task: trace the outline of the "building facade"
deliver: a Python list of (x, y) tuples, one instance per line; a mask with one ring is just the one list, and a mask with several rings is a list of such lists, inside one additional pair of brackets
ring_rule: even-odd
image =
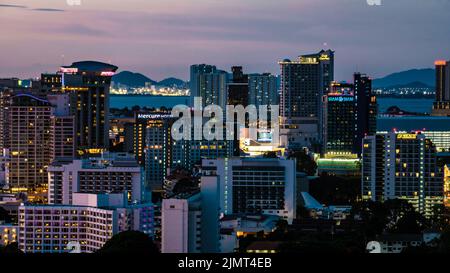
[(7, 122), (8, 140), (6, 147), (8, 151), (7, 159), (7, 183), (12, 190), (19, 191), (33, 191), (39, 188), (46, 188), (47, 184), (47, 177), (46, 172), (51, 160), (49, 156), (49, 149), (51, 141), (51, 133), (50, 135), (51, 123), (52, 107), (46, 99), (35, 95), (31, 93), (25, 93), (19, 92), (11, 96), (8, 108)]
[(220, 158), (215, 160), (205, 159), (202, 162), (202, 179), (217, 179), (220, 189), (220, 211), (226, 215), (242, 213), (253, 214), (260, 214), (277, 215), (282, 217), (291, 223), (296, 214), (296, 171), (295, 160), (255, 158), (236, 158), (224, 159)]
[(62, 87), (61, 91), (70, 93), (71, 103), (71, 112), (75, 118), (75, 145), (77, 153), (81, 156), (90, 153), (98, 153), (95, 151), (108, 149), (109, 145), (109, 91), (112, 77), (118, 68), (112, 65), (104, 63), (92, 61), (84, 61), (80, 62), (76, 62), (69, 66), (64, 66), (60, 68), (61, 79)]
[(321, 100), (322, 96), (328, 93), (330, 85), (334, 78), (334, 52), (330, 50), (323, 50), (316, 54), (304, 55), (300, 56), (297, 60), (293, 61), (286, 59), (280, 62), (281, 70), (281, 87), (280, 110), (280, 116), (284, 118), (284, 122), (296, 124), (317, 124), (319, 130), (322, 117), (321, 110), (322, 112)]
[(436, 82), (436, 95), (435, 102), (433, 103), (432, 116), (450, 116), (450, 62), (443, 60), (435, 60)]
[(227, 88), (228, 74), (224, 71), (216, 69), (216, 66), (203, 64), (199, 64), (190, 66), (190, 78), (191, 106), (194, 106), (194, 97), (202, 97), (202, 106), (210, 105), (213, 104), (221, 106), (224, 110), (227, 103)]
[(73, 248), (82, 253), (91, 253), (100, 249), (113, 235), (126, 230), (139, 230), (153, 237), (153, 207), (152, 203), (127, 206), (124, 194), (80, 194), (76, 193), (73, 195), (74, 205), (20, 205), (19, 210), (19, 248), (26, 253), (69, 253)]
[(377, 133), (376, 135), (366, 137), (363, 141), (362, 182), (362, 195), (364, 199), (382, 202), (389, 199), (404, 199), (411, 203), (417, 211), (427, 216), (432, 215), (434, 205), (443, 204), (444, 196), (444, 182), (443, 171), (437, 164), (436, 148), (432, 141), (422, 134), (418, 133), (411, 133), (407, 134), (391, 132), (384, 134)]
[(59, 204), (68, 205), (73, 204), (72, 194), (76, 192), (81, 193), (107, 193), (128, 192), (128, 202), (138, 201), (139, 202), (144, 199), (144, 179), (142, 167), (138, 165), (134, 158), (128, 155), (120, 154), (110, 154), (101, 158), (81, 159), (77, 160), (69, 159), (63, 159), (54, 161), (48, 169), (48, 200), (49, 204)]
[(220, 252), (219, 195), (219, 186), (216, 179), (202, 178), (201, 188), (199, 192), (178, 195), (169, 199), (164, 199), (162, 203), (162, 253), (216, 253)]

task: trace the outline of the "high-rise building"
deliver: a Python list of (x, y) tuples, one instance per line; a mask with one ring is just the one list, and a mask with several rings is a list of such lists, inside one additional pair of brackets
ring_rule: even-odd
[(51, 135), (50, 148), (50, 157), (52, 161), (58, 158), (73, 158), (75, 155), (75, 147), (74, 143), (75, 139), (75, 117), (70, 114), (70, 95), (67, 93), (49, 93), (46, 97), (49, 102), (54, 108), (51, 118), (50, 137)]
[(102, 157), (96, 158), (74, 160), (72, 159), (62, 159), (54, 161), (48, 169), (48, 200), (49, 204), (61, 204), (68, 205), (73, 204), (72, 194), (76, 192), (81, 193), (104, 193), (127, 192), (129, 202), (140, 201), (146, 199), (144, 189), (144, 177), (142, 168), (131, 155), (121, 154), (107, 154)]
[(241, 105), (245, 107), (249, 104), (249, 79), (248, 75), (244, 74), (241, 66), (234, 66), (231, 68), (232, 72), (232, 79), (228, 84), (227, 105)]
[(439, 204), (443, 204), (444, 194), (444, 186), (443, 171), (438, 165), (435, 146), (425, 135), (418, 133), (399, 133), (392, 132), (388, 133), (378, 133), (372, 136), (367, 136), (363, 141), (362, 182), (362, 194), (364, 199), (382, 202), (389, 199), (404, 199), (411, 203), (417, 211), (427, 216), (432, 214), (434, 206)]
[(4, 88), (0, 87), (0, 155), (3, 156), (5, 155), (5, 149), (7, 149), (9, 144), (9, 123), (8, 125), (9, 119), (9, 114), (10, 98), (13, 94), (13, 90), (8, 88)]
[(296, 169), (295, 160), (256, 158), (234, 158), (226, 159), (220, 158), (215, 160), (204, 159), (202, 162), (202, 184), (204, 179), (215, 179), (219, 182), (220, 202), (220, 211), (226, 215), (239, 213), (252, 214), (260, 214), (277, 215), (284, 218), (291, 224), (296, 214)]
[(219, 187), (216, 179), (211, 179), (203, 176), (202, 180), (200, 192), (180, 194), (169, 199), (164, 199), (162, 203), (162, 253), (218, 253), (220, 250), (219, 209)]
[(432, 115), (437, 116), (450, 116), (450, 62), (443, 60), (435, 60), (436, 82), (436, 96), (435, 101), (433, 104)]
[(83, 155), (87, 153), (91, 153), (95, 154), (109, 147), (109, 92), (111, 80), (111, 76), (115, 73), (117, 67), (109, 64), (92, 61), (83, 61), (81, 62), (76, 62), (69, 66), (65, 66), (61, 67), (60, 72), (62, 75), (62, 92), (67, 92), (71, 93), (71, 101), (72, 113), (75, 117), (75, 145), (78, 155)]
[(225, 71), (217, 70), (216, 66), (203, 64), (196, 65), (192, 65), (190, 68), (190, 82), (191, 102), (191, 106), (194, 106), (194, 97), (202, 97), (202, 106), (214, 104), (221, 106), (224, 110), (227, 103), (227, 88), (226, 90), (228, 75)]
[(366, 76), (359, 73), (354, 73), (354, 84), (332, 82), (330, 88), (330, 92), (323, 97), (323, 134), (325, 153), (348, 154), (352, 154), (359, 157), (361, 153), (362, 143), (362, 139), (366, 136), (376, 133), (376, 122), (377, 108), (376, 97), (371, 94), (371, 79)]
[(123, 231), (134, 230), (143, 232), (149, 236), (153, 237), (153, 203), (144, 203), (128, 205), (123, 193), (111, 194), (95, 194), (73, 193), (74, 205), (26, 205), (22, 204), (19, 208), (19, 248), (26, 253), (67, 253), (76, 247), (82, 253), (91, 253), (100, 249), (113, 235)]
[[(175, 168), (178, 166), (183, 166), (185, 150), (184, 147), (184, 141), (175, 141), (172, 137), (171, 133), (172, 125), (176, 120), (169, 112), (165, 113), (160, 113), (146, 114), (140, 113), (136, 114), (139, 120), (135, 123), (139, 126), (142, 120), (145, 120), (144, 139), (145, 147), (144, 151), (145, 157), (145, 165), (144, 163), (146, 182), (149, 188), (153, 190), (162, 190), (165, 177), (170, 173), (170, 169)], [(138, 148), (140, 144), (136, 143)]]
[(372, 92), (372, 79), (366, 75), (359, 73), (354, 73), (354, 91), (355, 99), (356, 129), (354, 149), (353, 152), (360, 155), (362, 151), (362, 140), (365, 136), (374, 134), (376, 131), (377, 122), (378, 106), (377, 102), (376, 97)]
[[(227, 101), (227, 105), (240, 106), (247, 107), (249, 104), (249, 80), (248, 75), (244, 74), (241, 66), (234, 66), (231, 68), (232, 72), (232, 79), (228, 84)], [(248, 127), (248, 120), (246, 120), (245, 124), (240, 124), (239, 120), (234, 120), (234, 139), (233, 156), (240, 156), (240, 149), (239, 145), (241, 136), (240, 132), (242, 127)]]
[(265, 73), (261, 74), (249, 74), (249, 104), (254, 105), (258, 108), (261, 105), (278, 105), (278, 92), (277, 77), (269, 73)]
[(356, 107), (354, 89), (353, 84), (332, 82), (331, 87), (331, 91), (323, 97), (323, 115), (324, 119), (323, 123), (324, 127), (324, 131), (323, 135), (324, 141), (324, 146), (326, 153), (352, 153), (356, 136)]
[(330, 50), (323, 50), (318, 53), (314, 54), (300, 56), (297, 60), (293, 61), (286, 59), (280, 62), (281, 70), (281, 87), (280, 116), (287, 120), (285, 122), (296, 124), (311, 123), (319, 124), (321, 117), (321, 98), (328, 93), (330, 85), (334, 78), (334, 52)]
[(18, 92), (9, 97), (7, 118), (8, 143), (6, 143), (8, 152), (7, 175), (7, 183), (12, 190), (23, 191), (33, 191), (39, 188), (46, 188), (47, 184), (47, 176), (46, 171), (50, 163), (49, 150), (51, 138), (50, 132), (51, 124), (52, 107), (48, 101), (44, 98), (36, 96), (30, 93)]

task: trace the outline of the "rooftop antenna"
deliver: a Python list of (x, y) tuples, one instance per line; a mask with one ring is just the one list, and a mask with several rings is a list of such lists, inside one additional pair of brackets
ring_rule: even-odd
[(63, 53), (61, 56), (62, 62), (62, 66), (64, 66), (65, 62), (65, 56)]

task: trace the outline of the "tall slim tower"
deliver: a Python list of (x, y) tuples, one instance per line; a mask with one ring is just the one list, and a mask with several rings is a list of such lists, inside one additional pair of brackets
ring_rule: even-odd
[(368, 135), (372, 135), (376, 133), (376, 121), (378, 110), (378, 106), (376, 96), (372, 94), (372, 79), (366, 75), (359, 73), (354, 73), (354, 84), (356, 123), (356, 128), (353, 152), (360, 155), (362, 151), (362, 139)]
[(243, 105), (245, 108), (249, 103), (249, 86), (248, 75), (244, 74), (241, 66), (232, 66), (232, 80), (228, 84), (227, 104), (232, 105)]
[(443, 60), (435, 60), (436, 74), (436, 95), (435, 102), (433, 103), (432, 116), (450, 116), (450, 62)]

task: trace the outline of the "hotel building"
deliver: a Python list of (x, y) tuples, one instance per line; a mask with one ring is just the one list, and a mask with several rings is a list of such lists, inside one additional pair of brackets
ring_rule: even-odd
[(432, 141), (422, 134), (418, 133), (411, 133), (407, 134), (390, 132), (392, 133), (378, 133), (373, 136), (369, 136), (364, 139), (363, 144), (362, 179), (362, 195), (364, 199), (382, 202), (389, 199), (393, 199), (397, 198), (406, 200), (412, 204), (417, 211), (427, 216), (431, 215), (435, 205), (443, 204), (444, 194), (444, 182), (443, 171), (437, 164), (436, 148)]
[(91, 253), (100, 249), (113, 235), (126, 230), (139, 230), (153, 237), (153, 207), (152, 203), (127, 206), (125, 194), (91, 194), (73, 193), (73, 205), (20, 205), (19, 210), (19, 248), (26, 253), (63, 253), (70, 252), (73, 246), (83, 253)]
[(78, 155), (82, 156), (87, 153), (95, 154), (99, 151), (107, 149), (109, 145), (109, 91), (112, 77), (117, 69), (117, 67), (109, 64), (92, 61), (84, 61), (80, 62), (76, 62), (69, 66), (64, 66), (60, 68), (59, 74), (61, 74), (61, 91), (65, 93), (70, 93), (71, 114), (75, 116), (75, 145)]
[(107, 154), (102, 157), (76, 160), (70, 159), (62, 159), (54, 161), (48, 169), (48, 183), (49, 187), (48, 194), (48, 200), (49, 204), (61, 204), (68, 205), (73, 204), (72, 193), (78, 192), (81, 193), (105, 193), (128, 192), (128, 202), (141, 201), (144, 199), (144, 181), (142, 167), (138, 165), (134, 157), (127, 154)]
[(204, 159), (202, 162), (202, 179), (217, 179), (220, 189), (220, 212), (226, 215), (243, 213), (250, 214), (259, 214), (276, 215), (282, 217), (291, 223), (296, 214), (296, 167), (295, 160), (256, 158), (231, 158), (227, 159), (220, 158), (218, 159)]
[(293, 61), (286, 59), (280, 62), (281, 70), (281, 87), (280, 110), (280, 115), (283, 119), (282, 124), (289, 125), (296, 125), (300, 126), (313, 124), (316, 128), (317, 138), (321, 140), (322, 104), (322, 97), (329, 92), (330, 85), (334, 78), (334, 52), (330, 50), (321, 50), (319, 53), (299, 56), (297, 60)]
[(50, 163), (49, 150), (51, 139), (50, 129), (51, 127), (51, 117), (53, 109), (47, 99), (29, 93), (18, 92), (9, 97), (6, 124), (8, 133), (6, 146), (7, 152), (7, 157), (6, 178), (8, 186), (14, 191), (33, 191), (39, 188), (46, 188), (47, 182), (47, 168)]

